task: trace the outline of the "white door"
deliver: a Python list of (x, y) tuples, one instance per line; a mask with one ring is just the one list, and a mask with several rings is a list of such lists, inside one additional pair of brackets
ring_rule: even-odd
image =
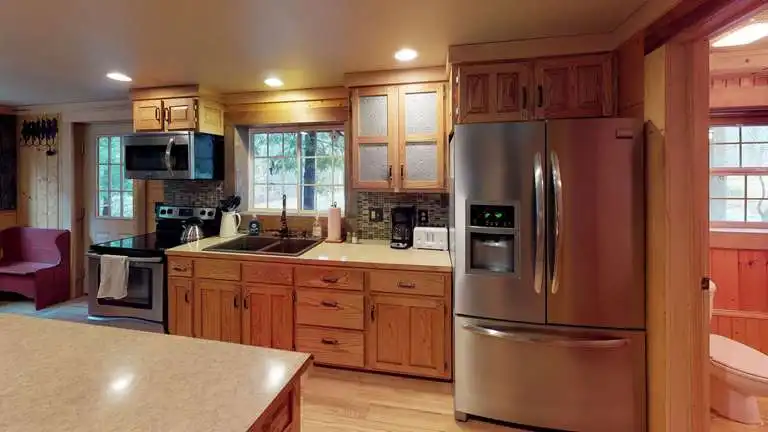
[(85, 161), (85, 201), (86, 215), (85, 220), (86, 246), (145, 233), (146, 229), (145, 192), (145, 181), (126, 179), (122, 148), (123, 136), (132, 132), (132, 123), (106, 123), (88, 125)]

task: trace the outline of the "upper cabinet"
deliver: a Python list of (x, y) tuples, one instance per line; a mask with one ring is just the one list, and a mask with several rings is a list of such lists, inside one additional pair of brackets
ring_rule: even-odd
[(503, 121), (521, 121), (536, 119), (571, 118), (613, 116), (615, 112), (613, 95), (614, 91), (613, 58), (612, 54), (598, 54), (517, 62), (459, 65), (455, 90), (459, 91), (454, 114), (458, 123), (498, 122)]
[(380, 87), (354, 88), (352, 94), (352, 123), (353, 133), (352, 150), (353, 160), (352, 179), (353, 187), (360, 189), (403, 190), (439, 190), (445, 187), (445, 154), (444, 83), (426, 83)]
[(178, 86), (163, 88), (132, 89), (134, 132), (184, 131), (195, 131), (218, 135), (223, 135), (224, 127), (224, 107), (208, 93), (202, 93), (199, 86)]

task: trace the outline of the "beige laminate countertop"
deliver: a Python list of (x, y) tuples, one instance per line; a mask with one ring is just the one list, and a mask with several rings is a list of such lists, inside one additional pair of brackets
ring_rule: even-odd
[(206, 251), (203, 249), (234, 239), (234, 238), (209, 237), (196, 242), (189, 243), (167, 250), (166, 254), (172, 256), (189, 256), (209, 258), (226, 258), (259, 261), (281, 262), (322, 265), (355, 266), (394, 269), (426, 270), (444, 272), (452, 272), (450, 256), (447, 251), (421, 250), (412, 248), (404, 250), (391, 249), (388, 241), (364, 240), (360, 244), (342, 243), (323, 243), (297, 257), (290, 257), (244, 253)]
[(311, 362), (309, 354), (253, 347), (235, 344), (6, 314), (0, 314), (0, 431), (24, 432), (29, 431), (164, 431), (247, 431), (282, 390), (299, 379)]

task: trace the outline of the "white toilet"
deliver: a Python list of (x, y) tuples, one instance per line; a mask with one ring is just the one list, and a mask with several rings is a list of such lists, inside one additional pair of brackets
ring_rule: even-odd
[[(748, 346), (723, 336), (710, 333), (711, 383), (711, 408), (723, 417), (746, 424), (759, 425), (763, 423), (760, 414), (756, 397), (768, 397), (768, 356)], [(710, 281), (710, 318), (711, 320), (716, 285)]]

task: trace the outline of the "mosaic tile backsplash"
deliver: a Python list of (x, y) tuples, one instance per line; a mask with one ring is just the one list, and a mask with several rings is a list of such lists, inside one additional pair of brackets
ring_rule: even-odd
[[(358, 192), (357, 197), (357, 209), (356, 228), (362, 239), (391, 239), (391, 208), (399, 206), (416, 206), (417, 210), (429, 210), (429, 224), (447, 226), (449, 215), (449, 198), (447, 194), (431, 193), (402, 193), (380, 192)], [(383, 208), (383, 222), (370, 222), (368, 212), (372, 208)]]
[(164, 183), (164, 202), (167, 204), (187, 206), (206, 206), (215, 207), (219, 205), (219, 201), (224, 198), (223, 186), (223, 182), (219, 181), (202, 181), (180, 180), (166, 180)]

